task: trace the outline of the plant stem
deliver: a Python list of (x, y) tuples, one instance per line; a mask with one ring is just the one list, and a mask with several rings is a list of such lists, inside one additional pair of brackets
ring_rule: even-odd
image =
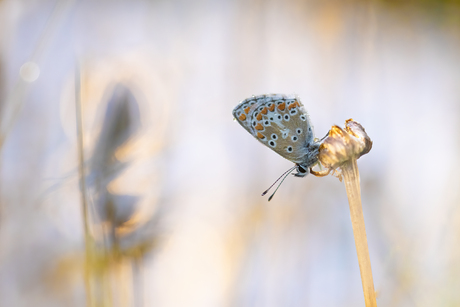
[(75, 97), (76, 119), (77, 141), (78, 161), (79, 179), (81, 198), (82, 212), (85, 248), (85, 263), (84, 278), (86, 297), (86, 305), (89, 307), (93, 306), (91, 293), (90, 278), (90, 274), (91, 256), (93, 251), (89, 228), (88, 204), (87, 199), (85, 174), (84, 163), (83, 134), (81, 108), (81, 81), (80, 70), (77, 63), (75, 74)]
[(372, 274), (370, 258), (368, 248), (364, 219), (362, 208), (360, 191), (359, 174), (357, 164), (357, 160), (354, 158), (346, 162), (341, 168), (344, 179), (346, 189), (349, 202), (350, 212), (355, 241), (362, 282), (365, 304), (366, 307), (377, 307)]

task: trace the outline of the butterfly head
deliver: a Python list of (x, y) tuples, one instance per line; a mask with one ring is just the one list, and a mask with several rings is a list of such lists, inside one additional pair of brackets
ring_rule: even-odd
[(297, 164), (295, 165), (296, 173), (294, 173), (294, 176), (299, 177), (303, 177), (307, 176), (309, 172), (308, 171), (308, 167), (303, 166), (299, 164)]

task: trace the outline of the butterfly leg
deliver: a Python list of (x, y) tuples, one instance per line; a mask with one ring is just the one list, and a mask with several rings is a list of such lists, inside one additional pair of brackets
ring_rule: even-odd
[(329, 130), (324, 137), (320, 139), (316, 138), (313, 140), (317, 143), (322, 143), (329, 135)]
[(329, 173), (333, 170), (331, 169), (326, 169), (319, 171), (314, 171), (311, 167), (310, 169), (310, 173), (318, 177), (323, 177), (329, 175)]
[(321, 142), (327, 137), (329, 136), (329, 132), (330, 132), (329, 130), (326, 134), (320, 141)]
[(336, 171), (335, 169), (332, 175), (339, 179), (340, 182), (342, 182), (342, 174), (340, 170), (339, 172), (336, 168)]

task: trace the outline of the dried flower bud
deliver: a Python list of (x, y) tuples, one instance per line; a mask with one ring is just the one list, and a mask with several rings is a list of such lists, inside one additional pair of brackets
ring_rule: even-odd
[(320, 146), (318, 157), (323, 166), (329, 169), (335, 169), (339, 167), (344, 163), (351, 159), (357, 159), (371, 150), (372, 146), (372, 142), (362, 126), (357, 122), (350, 119), (345, 122), (345, 130), (335, 125), (331, 129), (328, 136)]

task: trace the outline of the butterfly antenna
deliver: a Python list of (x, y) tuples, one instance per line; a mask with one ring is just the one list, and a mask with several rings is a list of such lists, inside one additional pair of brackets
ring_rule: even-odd
[(283, 178), (279, 184), (276, 189), (268, 199), (269, 202), (273, 197), (281, 185), (290, 173), (289, 173), (287, 174), (286, 174), (284, 178)]
[(273, 196), (276, 192), (281, 184), (285, 179), (296, 167), (295, 165), (294, 167), (293, 167), (289, 169), (280, 176), (267, 190), (262, 193), (262, 196), (266, 195), (271, 188), (283, 177), (284, 177), (281, 182), (276, 189), (274, 193), (270, 196), (269, 201), (270, 201)]
[(284, 176), (288, 173), (292, 172), (293, 168), (294, 170), (296, 166), (293, 167), (289, 169), (280, 176), (267, 190), (263, 192), (261, 196), (262, 196), (266, 195), (271, 188)]

